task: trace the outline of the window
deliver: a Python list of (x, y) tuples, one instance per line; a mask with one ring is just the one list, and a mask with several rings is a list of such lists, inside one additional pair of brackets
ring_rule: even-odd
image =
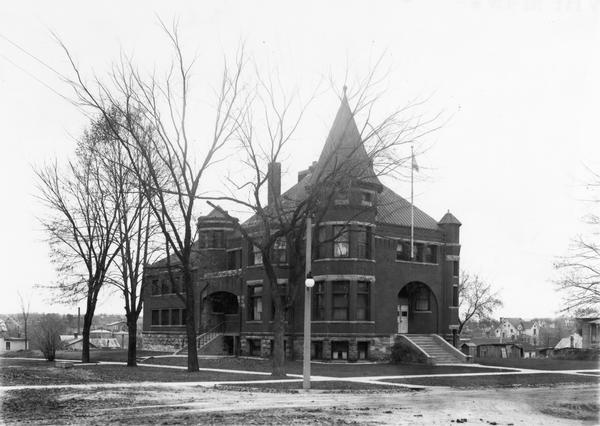
[(370, 192), (362, 192), (361, 195), (361, 205), (366, 206), (372, 206), (373, 202), (373, 194)]
[(273, 259), (275, 263), (287, 263), (287, 241), (283, 238), (278, 238), (275, 242), (273, 248)]
[(151, 317), (151, 325), (156, 326), (154, 325), (159, 325), (160, 322), (159, 317), (160, 311), (158, 310), (152, 310)]
[(347, 229), (343, 226), (333, 226), (333, 257), (349, 257), (349, 234)]
[(456, 285), (454, 286), (453, 287), (453, 293), (452, 302), (452, 306), (457, 306), (459, 305), (458, 294), (458, 286)]
[(251, 356), (261, 356), (261, 340), (259, 339), (249, 339), (248, 341), (249, 351)]
[(311, 342), (311, 359), (323, 359), (323, 342), (321, 341), (315, 341)]
[(370, 288), (369, 286), (369, 282), (363, 281), (359, 281), (357, 284), (357, 301), (356, 320), (363, 321), (368, 321), (370, 318), (370, 311), (369, 307), (370, 303), (369, 292)]
[(341, 188), (335, 195), (335, 199), (334, 204), (339, 205), (348, 205), (349, 203), (349, 196), (347, 188)]
[(262, 299), (263, 285), (256, 285), (248, 287), (249, 295), (248, 297), (249, 301), (249, 319), (252, 320), (258, 321), (262, 320)]
[(356, 231), (357, 237), (357, 247), (358, 251), (357, 256), (358, 258), (367, 259), (371, 259), (371, 239), (372, 235), (371, 228), (362, 226)]
[(11, 342), (9, 341), (4, 342), (6, 343), (6, 350), (11, 350)]
[(171, 325), (180, 325), (180, 309), (172, 309), (171, 312)]
[(161, 293), (164, 294), (169, 294), (170, 292), (170, 283), (168, 278), (163, 278), (161, 282)]
[(427, 263), (437, 263), (437, 246), (435, 245), (427, 245), (425, 248), (425, 256), (424, 261)]
[(348, 346), (349, 346), (347, 341), (334, 341), (332, 342), (331, 343), (331, 349), (332, 353), (331, 354), (331, 358), (335, 360), (339, 359), (346, 360), (348, 356)]
[(424, 244), (420, 243), (415, 243), (414, 246), (414, 253), (413, 251), (414, 258), (413, 260), (417, 262), (423, 262), (424, 260)]
[(357, 342), (357, 346), (358, 358), (360, 360), (364, 360), (368, 358), (368, 354), (369, 342)]
[(208, 248), (210, 245), (210, 232), (208, 231), (200, 231), (198, 236), (198, 240), (199, 248)]
[(318, 258), (325, 258), (329, 257), (329, 253), (327, 239), (327, 227), (323, 226), (320, 226), (318, 232)]
[(422, 285), (420, 285), (416, 288), (414, 297), (415, 305), (415, 311), (430, 311), (430, 300), (429, 289)]
[(212, 236), (211, 240), (212, 244), (211, 247), (214, 248), (221, 248), (225, 247), (224, 240), (224, 231), (222, 230), (216, 230), (212, 231)]
[(172, 293), (181, 293), (181, 284), (180, 277), (178, 276), (173, 276), (172, 289)]
[(332, 319), (335, 320), (345, 321), (348, 320), (349, 296), (348, 298), (349, 282), (347, 281), (339, 281), (331, 283), (332, 287)]
[(251, 262), (248, 263), (251, 265), (262, 265), (262, 253), (259, 247), (253, 245), (252, 247), (251, 256)]
[(325, 289), (324, 282), (316, 282), (313, 291), (313, 301), (312, 312), (313, 320), (325, 320)]
[(397, 241), (396, 250), (396, 260), (402, 260), (406, 261), (410, 260), (410, 244), (404, 241)]
[(182, 309), (181, 312), (181, 325), (186, 325), (186, 317), (187, 313), (186, 309)]
[(169, 325), (169, 311), (168, 309), (165, 309), (161, 310), (161, 325), (165, 326), (168, 325)]
[(241, 267), (241, 248), (237, 248), (239, 249), (229, 250), (227, 253), (227, 264), (228, 270), (232, 270), (237, 269)]
[(454, 277), (458, 277), (459, 275), (459, 261), (453, 261), (453, 275)]
[(157, 279), (153, 279), (151, 283), (151, 293), (152, 295), (156, 295), (160, 294), (159, 280)]

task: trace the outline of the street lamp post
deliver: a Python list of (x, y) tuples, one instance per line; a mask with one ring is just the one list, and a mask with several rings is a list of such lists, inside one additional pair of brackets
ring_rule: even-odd
[(303, 390), (310, 390), (310, 369), (311, 347), (311, 290), (315, 283), (315, 282), (312, 276), (311, 267), (312, 230), (312, 221), (309, 215), (306, 222), (307, 227), (306, 232), (306, 264), (305, 295), (304, 321), (303, 356)]

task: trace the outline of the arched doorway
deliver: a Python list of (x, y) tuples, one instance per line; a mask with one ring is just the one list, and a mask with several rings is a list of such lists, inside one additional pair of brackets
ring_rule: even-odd
[(438, 306), (436, 297), (429, 287), (425, 283), (419, 282), (410, 282), (401, 289), (398, 294), (397, 316), (398, 328), (398, 333), (403, 334), (426, 334), (438, 332)]
[(202, 322), (205, 328), (210, 328), (228, 322), (232, 316), (237, 316), (239, 313), (238, 297), (232, 293), (223, 291), (219, 291), (210, 294), (204, 298), (203, 303)]

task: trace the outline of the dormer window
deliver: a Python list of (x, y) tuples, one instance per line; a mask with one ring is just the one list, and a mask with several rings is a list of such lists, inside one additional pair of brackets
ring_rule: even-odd
[(347, 189), (344, 188), (337, 192), (335, 196), (335, 205), (348, 205), (349, 203), (349, 195)]

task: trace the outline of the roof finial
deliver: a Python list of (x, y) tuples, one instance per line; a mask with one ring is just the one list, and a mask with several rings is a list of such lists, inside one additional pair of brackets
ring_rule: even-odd
[(347, 97), (346, 93), (347, 91), (347, 87), (345, 84), (343, 87), (343, 95), (345, 99)]

